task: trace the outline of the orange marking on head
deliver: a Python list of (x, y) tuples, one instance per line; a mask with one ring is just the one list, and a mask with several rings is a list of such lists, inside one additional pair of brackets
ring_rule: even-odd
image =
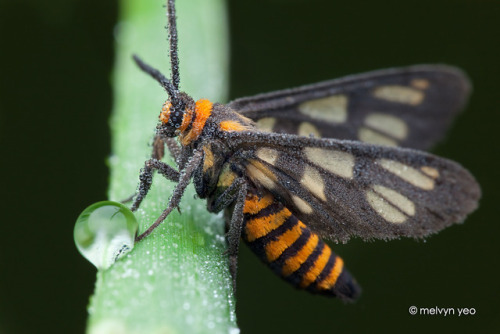
[(302, 233), (302, 229), (306, 227), (302, 222), (298, 221), (298, 222), (292, 229), (287, 231), (282, 234), (275, 240), (268, 243), (265, 247), (266, 256), (268, 261), (271, 262), (275, 260), (291, 245), (299, 238)]
[(317, 283), (317, 288), (321, 290), (328, 290), (332, 288), (335, 284), (337, 280), (343, 269), (344, 263), (342, 259), (338, 256), (337, 255), (334, 265), (332, 269), (326, 278), (321, 281)]
[(236, 132), (248, 130), (250, 129), (247, 126), (243, 125), (238, 122), (234, 121), (222, 121), (219, 126), (222, 131), (236, 131)]
[(182, 123), (179, 129), (181, 133), (185, 131), (191, 122), (192, 121), (193, 111), (190, 109), (186, 109), (183, 118)]
[(162, 110), (159, 117), (161, 122), (165, 124), (168, 123), (170, 115), (170, 110), (172, 105), (170, 101), (167, 101), (163, 104), (162, 109)]
[(324, 244), (322, 252), (319, 256), (306, 274), (302, 278), (302, 282), (298, 285), (302, 288), (308, 287), (311, 283), (315, 281), (322, 271), (326, 265), (331, 255), (332, 251), (328, 245)]
[(287, 218), (291, 216), (291, 213), (288, 209), (284, 208), (280, 211), (263, 217), (255, 218), (248, 220), (245, 228), (247, 236), (247, 241), (251, 242), (257, 239), (266, 235), (280, 226), (285, 222)]
[(274, 200), (273, 196), (271, 194), (267, 193), (266, 195), (262, 197), (255, 195), (250, 196), (246, 199), (244, 208), (243, 209), (243, 213), (248, 213), (254, 215), (270, 205)]
[(312, 253), (319, 242), (319, 238), (316, 234), (312, 234), (306, 244), (299, 250), (295, 256), (291, 257), (286, 260), (282, 269), (282, 276), (288, 276), (300, 268), (300, 267), (307, 259)]
[(192, 123), (192, 127), (188, 133), (181, 133), (181, 144), (185, 146), (189, 145), (192, 141), (197, 139), (203, 130), (204, 127), (207, 120), (211, 114), (213, 104), (209, 100), (205, 99), (201, 99), (196, 102), (195, 111), (195, 118)]

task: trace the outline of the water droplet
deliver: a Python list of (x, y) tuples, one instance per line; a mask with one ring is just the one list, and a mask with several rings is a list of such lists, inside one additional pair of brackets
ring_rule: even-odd
[(119, 203), (110, 201), (101, 201), (93, 204), (85, 209), (77, 219), (74, 229), (74, 240), (79, 252), (99, 269), (107, 269), (118, 259), (122, 257), (126, 254), (133, 248), (135, 236), (138, 228), (138, 223), (133, 213), (125, 206)]

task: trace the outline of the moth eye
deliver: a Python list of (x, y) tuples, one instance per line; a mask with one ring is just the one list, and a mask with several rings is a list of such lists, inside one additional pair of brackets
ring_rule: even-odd
[(386, 86), (380, 86), (374, 89), (373, 96), (376, 98), (398, 103), (407, 104), (415, 106), (421, 104), (424, 98), (425, 94), (419, 90), (412, 88), (403, 86), (395, 85), (388, 85)]
[(307, 147), (304, 151), (306, 156), (310, 162), (326, 170), (331, 172), (336, 175), (349, 179), (353, 179), (353, 170), (355, 162), (355, 159), (353, 155), (349, 153), (327, 149), (317, 148), (311, 147)]
[(366, 191), (366, 198), (371, 207), (385, 220), (391, 223), (402, 223), (410, 217), (415, 215), (415, 204), (405, 196), (394, 190), (380, 185), (373, 185), (372, 188)]
[(256, 124), (259, 129), (264, 132), (273, 132), (273, 129), (276, 122), (276, 119), (271, 117), (264, 117), (266, 118), (262, 118), (257, 121)]
[(336, 123), (344, 123), (347, 119), (347, 115), (348, 99), (346, 95), (336, 95), (328, 97), (312, 100), (301, 103), (298, 107), (298, 110), (303, 114), (318, 120), (321, 120)]
[(316, 126), (309, 122), (302, 122), (299, 127), (298, 132), (299, 135), (309, 137), (311, 136), (319, 138), (322, 136)]

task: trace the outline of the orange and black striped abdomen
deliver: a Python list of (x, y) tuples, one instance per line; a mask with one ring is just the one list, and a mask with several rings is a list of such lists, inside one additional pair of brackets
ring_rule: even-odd
[(343, 260), (309, 228), (296, 217), (281, 203), (275, 200), (271, 194), (267, 193), (263, 197), (248, 193), (244, 209), (244, 223), (242, 237), (252, 250), (280, 276), (298, 288), (307, 290), (311, 292), (334, 296), (347, 300), (355, 300), (359, 294), (360, 289), (348, 271), (344, 269)]

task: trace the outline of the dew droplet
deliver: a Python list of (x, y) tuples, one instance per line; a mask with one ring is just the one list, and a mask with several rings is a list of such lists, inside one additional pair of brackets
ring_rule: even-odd
[(133, 213), (125, 206), (119, 203), (110, 201), (101, 201), (91, 205), (84, 210), (77, 219), (74, 229), (74, 240), (79, 252), (99, 269), (107, 269), (118, 259), (122, 257), (133, 249), (135, 236), (138, 229), (138, 223)]

